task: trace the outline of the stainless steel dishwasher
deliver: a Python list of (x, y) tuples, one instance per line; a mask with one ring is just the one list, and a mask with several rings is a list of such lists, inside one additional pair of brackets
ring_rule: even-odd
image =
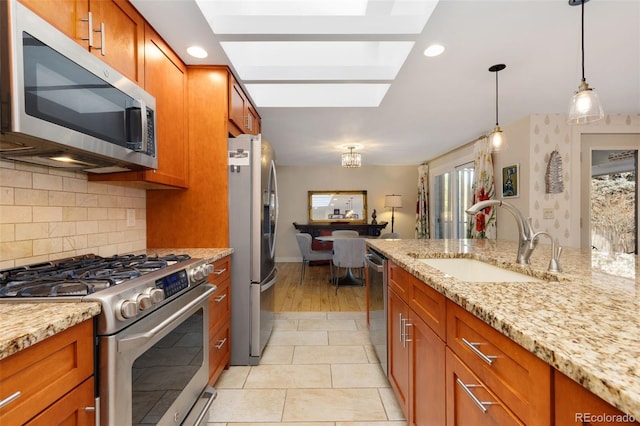
[(367, 265), (368, 307), (369, 324), (368, 322), (370, 339), (385, 375), (388, 375), (387, 332), (387, 301), (388, 285), (387, 280), (388, 274), (386, 257), (372, 248), (368, 247), (366, 257)]

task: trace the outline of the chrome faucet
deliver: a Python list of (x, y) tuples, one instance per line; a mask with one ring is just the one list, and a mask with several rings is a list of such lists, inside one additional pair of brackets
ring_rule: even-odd
[(535, 234), (530, 219), (526, 220), (522, 214), (517, 208), (510, 204), (501, 200), (485, 200), (475, 204), (466, 210), (466, 213), (470, 215), (475, 215), (485, 208), (494, 206), (503, 207), (513, 215), (517, 223), (519, 239), (518, 244), (517, 263), (524, 264), (530, 264), (530, 258), (537, 244), (537, 239), (533, 237)]
[(560, 266), (559, 259), (561, 255), (563, 247), (559, 246), (557, 238), (554, 239), (549, 233), (542, 231), (541, 232), (537, 232), (532, 236), (531, 243), (534, 243), (539, 235), (546, 235), (550, 239), (551, 243), (551, 257), (548, 268), (548, 272), (562, 272), (562, 267)]

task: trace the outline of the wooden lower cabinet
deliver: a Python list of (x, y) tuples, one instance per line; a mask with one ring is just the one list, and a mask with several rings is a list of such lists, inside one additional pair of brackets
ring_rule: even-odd
[(637, 421), (614, 407), (565, 375), (554, 369), (555, 420), (555, 424), (559, 426), (580, 425), (608, 426), (621, 425), (640, 425)]
[(18, 392), (20, 396), (0, 408), (0, 425), (8, 425), (32, 424), (37, 425), (93, 425), (95, 420), (93, 375), (94, 365), (93, 320), (87, 320), (4, 359), (0, 361), (0, 401)]
[(210, 318), (209, 323), (209, 384), (214, 385), (223, 370), (229, 367), (230, 355), (230, 341), (231, 335), (230, 331), (231, 309), (231, 256), (227, 256), (214, 262), (214, 271), (209, 277), (209, 282), (217, 286), (216, 292), (210, 296), (209, 303)]
[(445, 421), (445, 396), (444, 391), (445, 369), (445, 344), (436, 334), (407, 304), (394, 290), (390, 288), (388, 298), (389, 320), (389, 378), (408, 423), (412, 425), (443, 425)]

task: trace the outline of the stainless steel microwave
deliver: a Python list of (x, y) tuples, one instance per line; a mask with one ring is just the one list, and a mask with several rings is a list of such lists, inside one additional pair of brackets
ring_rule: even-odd
[(154, 97), (15, 0), (0, 2), (0, 158), (66, 169), (74, 169), (97, 173), (142, 169), (157, 168), (156, 143), (156, 103)]

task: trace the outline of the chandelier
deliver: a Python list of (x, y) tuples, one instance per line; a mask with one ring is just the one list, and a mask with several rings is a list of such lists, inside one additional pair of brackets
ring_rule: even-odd
[(342, 153), (342, 167), (349, 168), (356, 168), (361, 167), (361, 154), (353, 152), (355, 148), (354, 146), (350, 146), (346, 148), (349, 149), (349, 153)]

